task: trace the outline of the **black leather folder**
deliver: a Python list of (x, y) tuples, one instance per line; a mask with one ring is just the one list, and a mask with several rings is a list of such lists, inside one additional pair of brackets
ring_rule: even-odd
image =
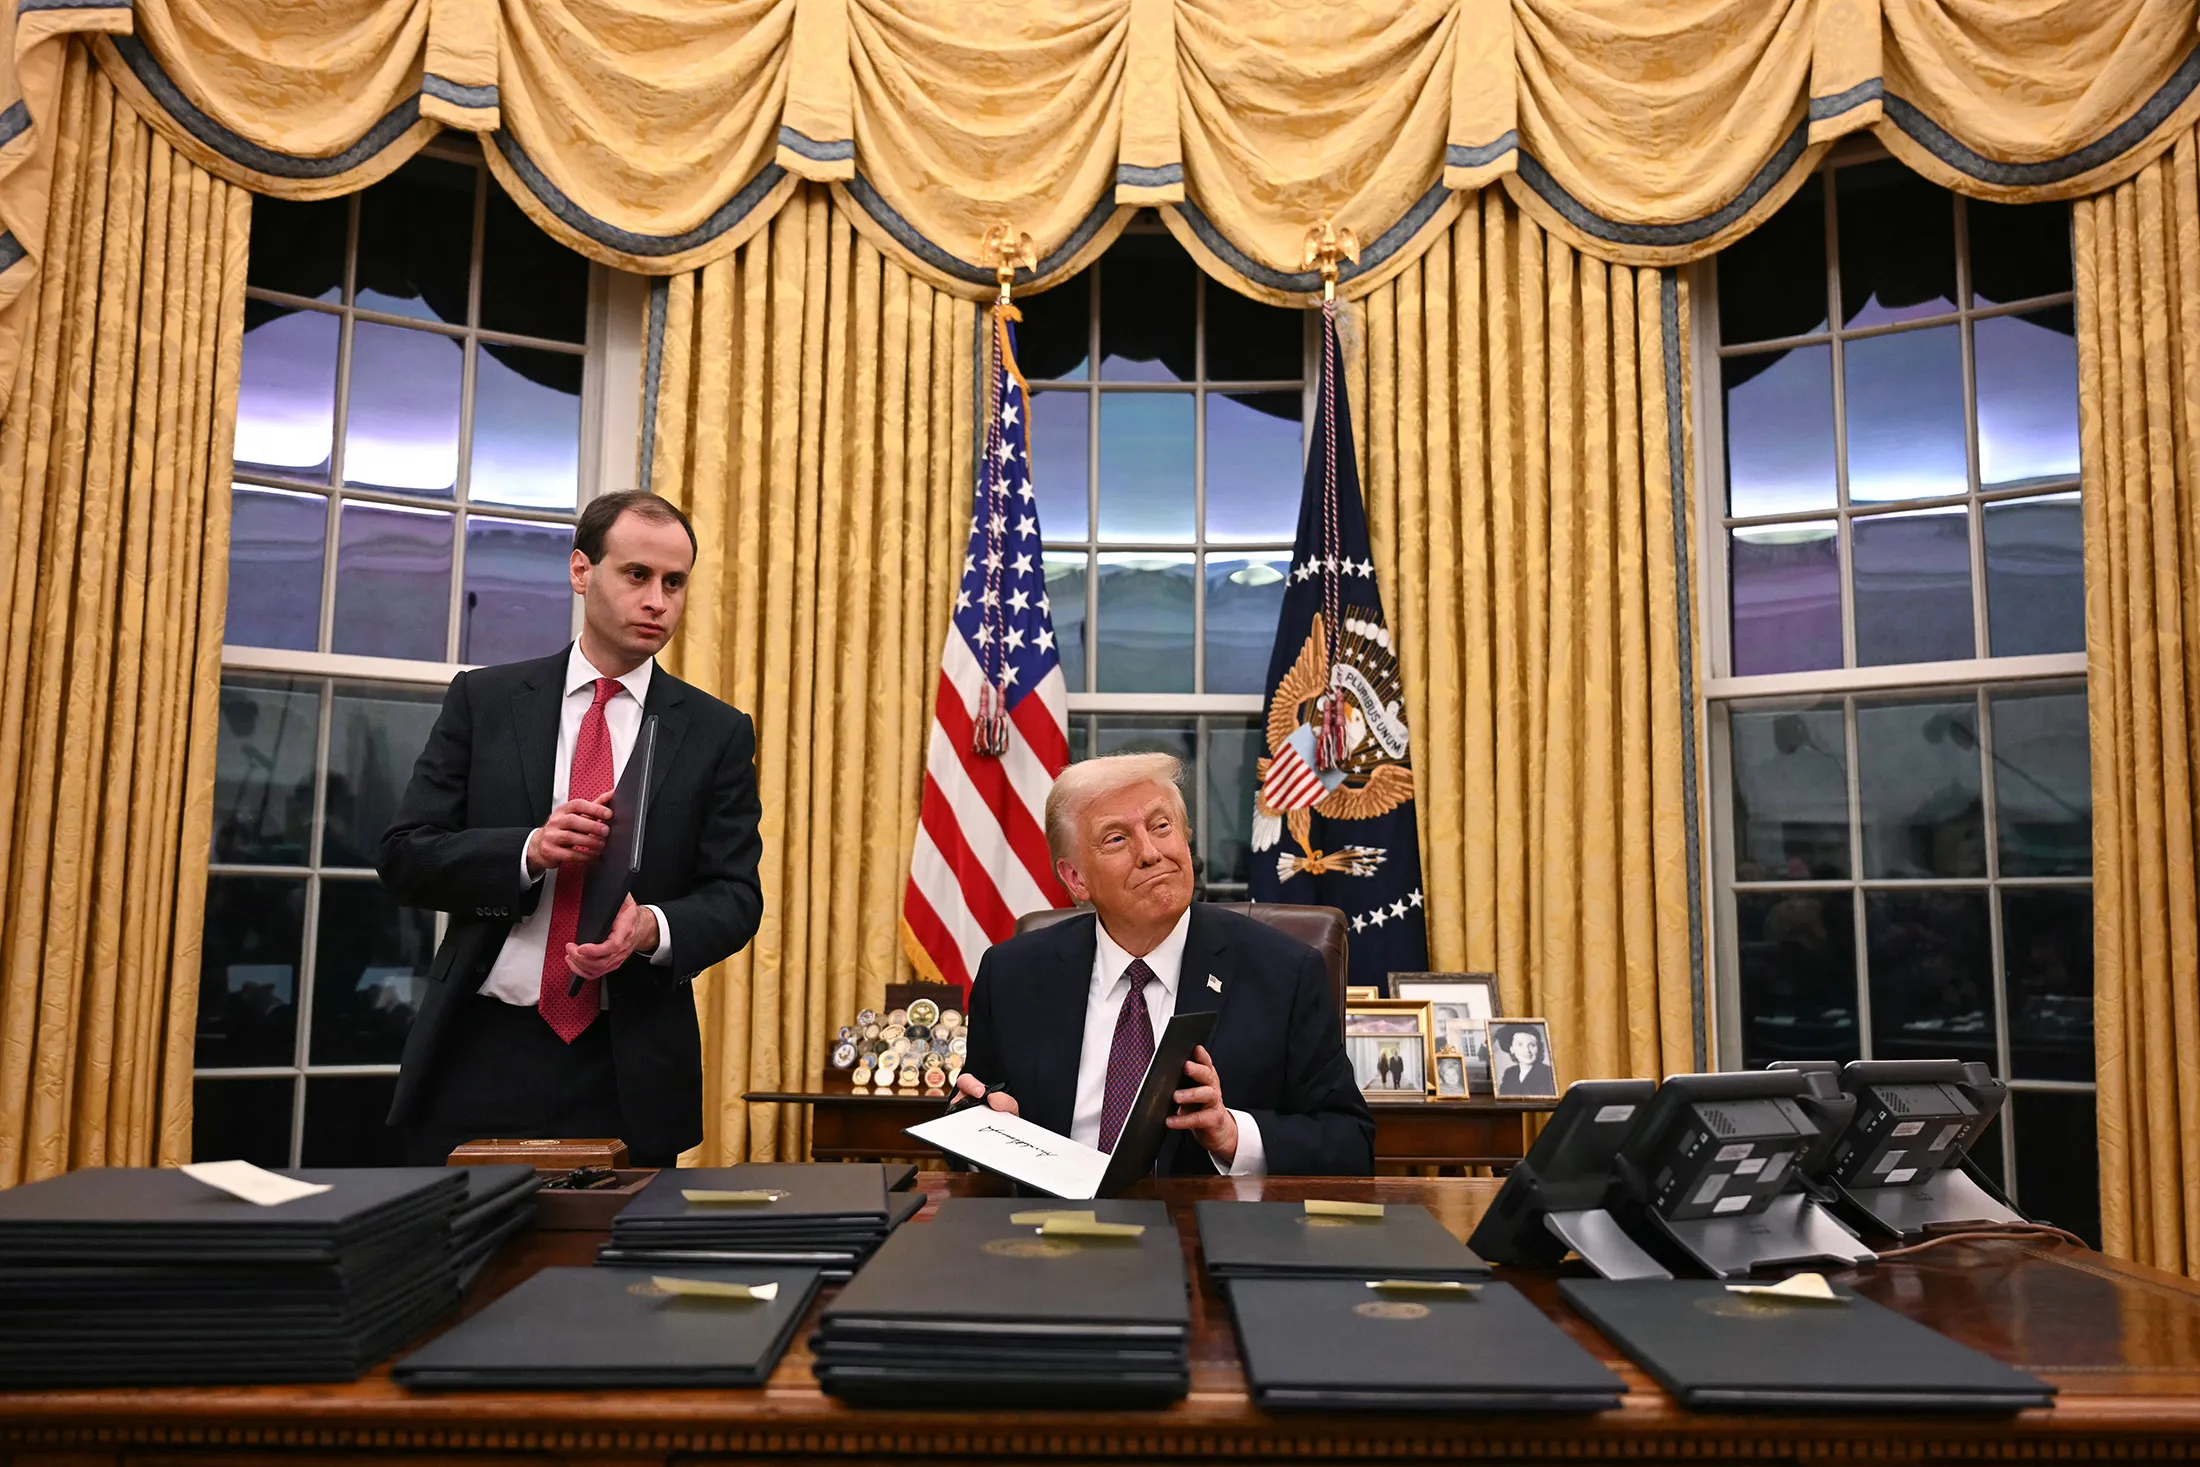
[[(576, 923), (576, 941), (584, 945), (602, 942), (608, 936), (638, 874), (645, 837), (657, 733), (657, 716), (645, 716), (609, 803), (612, 813), (603, 851), (585, 870), (580, 908)], [(598, 792), (574, 792), (573, 797), (593, 799)]]
[[(614, 1219), (614, 1235), (642, 1232), (722, 1235), (838, 1225), (876, 1231), (888, 1217), (886, 1171), (880, 1164), (757, 1164), (717, 1168), (662, 1170)], [(688, 1190), (773, 1192), (781, 1195), (765, 1203), (720, 1204), (688, 1202), (683, 1194)]]
[(1625, 1386), (1511, 1285), (1489, 1282), (1469, 1293), (1377, 1289), (1364, 1280), (1244, 1278), (1233, 1282), (1228, 1295), (1256, 1404), (1276, 1409), (1591, 1412), (1616, 1408)]
[(765, 1383), (820, 1286), (818, 1272), (806, 1269), (680, 1269), (676, 1276), (715, 1282), (779, 1285), (776, 1299), (748, 1301), (688, 1297), (665, 1292), (644, 1275), (621, 1270), (552, 1267), (541, 1271), (470, 1319), (397, 1363), (391, 1373), (400, 1384), (419, 1389), (576, 1389), (638, 1387), (751, 1387)]
[(2005, 1412), (2051, 1405), (2055, 1388), (1835, 1284), (1840, 1303), (1793, 1302), (1732, 1293), (1718, 1281), (1624, 1281), (1562, 1280), (1561, 1296), (1686, 1405), (1696, 1408)]
[(1201, 1250), (1208, 1273), (1220, 1282), (1254, 1277), (1473, 1280), (1488, 1276), (1489, 1267), (1419, 1204), (1388, 1205), (1380, 1218), (1309, 1215), (1301, 1203), (1230, 1201), (1205, 1201), (1195, 1205)]

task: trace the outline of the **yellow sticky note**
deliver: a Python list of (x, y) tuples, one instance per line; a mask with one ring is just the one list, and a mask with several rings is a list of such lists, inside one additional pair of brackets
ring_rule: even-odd
[(1089, 1223), (1096, 1222), (1096, 1213), (1091, 1210), (1032, 1210), (1010, 1214), (1010, 1224), (1016, 1226), (1042, 1226), (1052, 1219), (1064, 1219)]
[(1847, 1301), (1834, 1293), (1822, 1274), (1805, 1272), (1796, 1274), (1774, 1285), (1727, 1285), (1728, 1291), (1738, 1294), (1774, 1298), (1781, 1300), (1841, 1304)]
[(1459, 1281), (1431, 1280), (1387, 1279), (1367, 1282), (1366, 1288), (1388, 1292), (1435, 1293), (1472, 1295), (1479, 1291), (1480, 1286)]
[(684, 1199), (691, 1204), (732, 1205), (751, 1205), (768, 1204), (776, 1199), (777, 1194), (768, 1190), (729, 1190), (685, 1189), (682, 1193)]
[(1048, 1218), (1039, 1228), (1040, 1235), (1046, 1237), (1076, 1237), (1122, 1239), (1140, 1237), (1146, 1229), (1141, 1224), (1107, 1223), (1095, 1221), (1089, 1217), (1080, 1219), (1057, 1215)]
[(666, 1292), (677, 1296), (738, 1301), (770, 1301), (776, 1299), (779, 1289), (777, 1282), (753, 1285), (665, 1276), (652, 1276), (652, 1283)]
[(1384, 1216), (1384, 1205), (1375, 1203), (1319, 1199), (1308, 1199), (1302, 1204), (1307, 1215), (1370, 1218), (1380, 1218)]

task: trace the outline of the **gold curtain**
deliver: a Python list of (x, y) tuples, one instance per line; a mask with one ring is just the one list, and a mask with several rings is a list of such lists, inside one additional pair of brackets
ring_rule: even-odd
[(227, 479), (241, 350), (249, 197), (180, 157), (119, 100), (76, 43), (57, 76), (51, 224), (46, 264), (28, 320), (29, 348), (0, 422), (0, 592), (0, 783), (12, 816), (0, 826), (0, 1187), (86, 1165), (188, 1160), (193, 1036), (207, 856), (228, 532)]
[(2200, 422), (2194, 421), (2200, 362), (2200, 145), (2189, 132), (2137, 177), (2074, 208), (2081, 448), (2084, 482), (2088, 691), (2092, 757), (2097, 1080), (2103, 1240), (2108, 1252), (2200, 1276), (2200, 870), (2194, 853), (2200, 838), (2200, 463)]
[(800, 1107), (749, 1107), (744, 1090), (814, 1088), (823, 1075), (825, 1036), (907, 970), (897, 938), (939, 651), (960, 569), (970, 509), (976, 308), (917, 281), (858, 234), (822, 185), (804, 184), (770, 226), (731, 258), (666, 283), (649, 484), (690, 511), (702, 549), (685, 625), (666, 660), (673, 671), (750, 713), (756, 721), (764, 851), (762, 928), (748, 949), (698, 981), (707, 1096), (702, 1164), (807, 1156)]
[(1684, 465), (1686, 291), (1670, 272), (1609, 265), (1552, 238), (1499, 191), (1484, 191), (1416, 263), (1358, 305), (1358, 346), (1348, 351), (1374, 557), (1401, 650), (1416, 782), (1432, 966), (1499, 973), (1507, 1013), (1548, 1017), (1561, 1077), (1654, 1076), (1709, 1067), (1698, 919), (1692, 893), (1696, 695), (1688, 669), (1688, 494), (1672, 480), (1675, 449)]

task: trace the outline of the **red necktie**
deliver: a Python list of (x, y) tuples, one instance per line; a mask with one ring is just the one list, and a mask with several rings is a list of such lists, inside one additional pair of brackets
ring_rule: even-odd
[[(600, 1011), (600, 980), (585, 981), (577, 994), (569, 992), (573, 975), (566, 962), (565, 947), (576, 939), (585, 868), (569, 865), (559, 870), (546, 945), (538, 1008), (545, 1021), (569, 1045), (594, 1022)], [(594, 800), (614, 786), (613, 757), (604, 706), (623, 686), (615, 679), (598, 678), (593, 702), (581, 723), (572, 758), (566, 798)]]
[(1134, 959), (1124, 972), (1130, 984), (1115, 1026), (1107, 1071), (1099, 1137), (1099, 1150), (1112, 1154), (1154, 1053), (1155, 1041), (1143, 989), (1155, 977), (1142, 959)]

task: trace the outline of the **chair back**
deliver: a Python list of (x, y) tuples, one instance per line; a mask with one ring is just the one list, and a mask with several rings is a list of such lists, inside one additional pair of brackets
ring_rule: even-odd
[[(1332, 987), (1334, 999), (1341, 1022), (1349, 973), (1348, 952), (1348, 924), (1344, 913), (1335, 907), (1271, 903), (1219, 902), (1210, 905), (1254, 919), (1312, 947), (1322, 956)], [(1092, 910), (1087, 906), (1038, 910), (1018, 917), (1015, 931), (1020, 935)]]

